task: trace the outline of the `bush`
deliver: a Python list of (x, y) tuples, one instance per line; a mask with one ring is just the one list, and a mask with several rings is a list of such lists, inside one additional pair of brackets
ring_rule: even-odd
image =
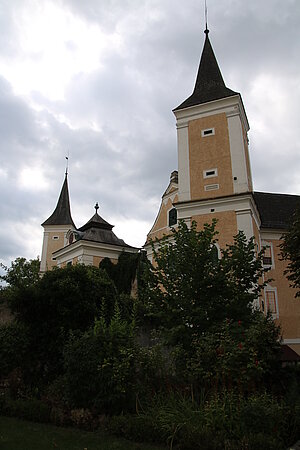
[(291, 414), (300, 412), (290, 410), (287, 405), (277, 400), (268, 394), (253, 395), (248, 398), (233, 392), (225, 392), (207, 399), (203, 397), (201, 402), (197, 403), (178, 394), (166, 397), (160, 396), (155, 398), (152, 404), (137, 416), (120, 416), (111, 420), (109, 425), (110, 431), (130, 439), (139, 440), (159, 441), (164, 444), (184, 450), (221, 450), (225, 448), (229, 450), (282, 450), (290, 444), (292, 439), (296, 440), (296, 436), (288, 433), (288, 423), (291, 418)]
[(14, 400), (9, 398), (5, 398), (2, 402), (0, 413), (3, 415), (15, 417), (26, 420), (45, 423), (49, 422), (50, 420), (51, 409), (48, 405), (41, 401), (36, 399), (28, 399), (20, 400), (22, 399)]
[(89, 408), (101, 413), (115, 413), (123, 410), (127, 411), (134, 408), (135, 357), (136, 353), (134, 344), (133, 325), (121, 319), (117, 308), (115, 314), (108, 326), (103, 318), (95, 322), (94, 328), (83, 334), (72, 334), (66, 346), (64, 354), (66, 389), (70, 405), (76, 408)]
[(29, 340), (27, 327), (17, 322), (13, 322), (11, 323), (0, 326), (0, 377), (2, 378), (7, 376), (11, 372), (16, 369), (24, 366), (28, 362), (29, 350)]

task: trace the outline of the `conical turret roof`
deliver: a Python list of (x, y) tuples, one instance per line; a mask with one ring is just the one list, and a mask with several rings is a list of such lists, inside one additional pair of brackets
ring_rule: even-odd
[(42, 226), (49, 225), (72, 225), (75, 229), (75, 225), (71, 216), (69, 194), (67, 176), (65, 173), (65, 178), (55, 210), (52, 214), (46, 221), (42, 223)]
[(238, 95), (238, 93), (226, 87), (217, 61), (208, 36), (209, 30), (205, 30), (206, 37), (201, 57), (196, 81), (193, 94), (177, 107), (174, 111), (223, 98), (235, 95)]
[(77, 230), (81, 233), (80, 239), (90, 241), (102, 243), (111, 245), (115, 245), (125, 247), (131, 247), (122, 240), (115, 235), (112, 230), (113, 226), (103, 219), (97, 212), (99, 208), (98, 203), (96, 203), (95, 208), (96, 212), (88, 222)]

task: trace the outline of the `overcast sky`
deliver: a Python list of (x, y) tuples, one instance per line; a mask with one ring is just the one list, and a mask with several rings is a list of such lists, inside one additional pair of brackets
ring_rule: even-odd
[[(171, 170), (177, 169), (177, 152), (175, 118), (171, 111), (190, 95), (193, 89), (204, 40), (204, 0), (8, 0), (0, 0), (0, 225), (0, 259), (7, 264), (18, 256), (33, 258), (41, 254), (43, 229), (40, 225), (54, 210), (64, 178), (66, 156), (69, 151), (69, 185), (73, 220), (79, 228), (94, 214), (94, 203), (99, 201), (101, 217), (115, 225), (114, 232), (130, 245), (142, 246), (156, 216), (162, 194), (168, 184)], [(211, 41), (227, 87), (241, 93), (250, 125), (250, 153), (255, 190), (300, 194), (300, 141), (299, 137), (300, 105), (300, 0), (208, 0), (208, 21)]]

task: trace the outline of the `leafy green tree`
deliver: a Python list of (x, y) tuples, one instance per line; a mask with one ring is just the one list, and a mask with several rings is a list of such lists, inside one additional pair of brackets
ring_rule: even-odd
[(22, 324), (16, 322), (0, 325), (0, 378), (5, 377), (11, 372), (24, 366), (28, 362), (30, 351), (28, 329)]
[(193, 343), (194, 352), (188, 364), (187, 371), (188, 378), (192, 373), (192, 380), (200, 385), (207, 383), (216, 387), (229, 388), (236, 386), (247, 389), (259, 386), (265, 381), (269, 384), (272, 378), (271, 374), (280, 369), (280, 329), (275, 324), (271, 317), (255, 312), (250, 323), (245, 323), (228, 319), (211, 330), (196, 338)]
[(112, 263), (109, 258), (104, 258), (100, 263), (99, 267), (106, 270), (109, 276), (114, 282), (118, 292), (130, 295), (132, 288), (133, 283), (137, 275), (137, 271), (139, 263), (140, 257), (139, 253), (132, 254), (130, 253), (123, 252), (119, 255), (117, 264)]
[(291, 282), (291, 286), (296, 289), (295, 297), (300, 297), (300, 209), (293, 215), (293, 220), (287, 232), (283, 237), (283, 241), (281, 245), (281, 252), (282, 258), (288, 262), (286, 271), (285, 272), (289, 281)]
[(98, 268), (81, 265), (77, 265), (46, 272), (36, 283), (14, 291), (9, 301), (12, 310), (18, 322), (23, 324), (28, 328), (32, 353), (31, 373), (27, 376), (36, 382), (37, 378), (42, 383), (54, 378), (62, 372), (62, 352), (70, 331), (75, 330), (85, 331), (93, 324), (95, 319), (102, 312), (105, 319), (108, 323), (113, 315), (116, 298), (116, 288), (105, 272)]
[(262, 260), (262, 253), (256, 254), (254, 239), (247, 240), (244, 234), (240, 232), (235, 236), (232, 244), (223, 249), (218, 258), (216, 246), (217, 241), (216, 220), (211, 225), (205, 224), (202, 231), (197, 231), (196, 221), (192, 223), (190, 228), (182, 221), (178, 224), (178, 229), (173, 232), (172, 239), (166, 238), (153, 244), (154, 265), (149, 268), (147, 275), (147, 285), (143, 298), (148, 305), (149, 315), (163, 331), (167, 343), (171, 345), (180, 345), (186, 353), (192, 352), (192, 341), (222, 322), (227, 318), (248, 323), (252, 320), (253, 312), (253, 303), (257, 300), (264, 285), (261, 281), (264, 271)]
[(1, 263), (0, 262), (0, 267), (6, 272), (5, 275), (1, 275), (0, 279), (4, 281), (9, 287), (14, 288), (18, 288), (22, 289), (32, 285), (38, 282), (39, 276), (40, 262), (38, 258), (27, 261), (25, 257), (18, 257), (11, 263), (11, 267), (8, 267)]
[(134, 366), (136, 355), (134, 339), (134, 322), (129, 322), (121, 318), (120, 311), (116, 303), (114, 313), (109, 323), (102, 316), (95, 321), (95, 325), (88, 331), (80, 335), (73, 333), (65, 347), (64, 355), (65, 375), (67, 393), (71, 406), (92, 408), (100, 412), (118, 413), (134, 405), (134, 394), (135, 370)]

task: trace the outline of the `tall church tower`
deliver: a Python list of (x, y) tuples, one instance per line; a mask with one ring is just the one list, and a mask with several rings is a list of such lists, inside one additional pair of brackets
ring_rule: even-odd
[(219, 227), (228, 229), (224, 236), (224, 242), (230, 242), (233, 235), (240, 230), (244, 231), (248, 239), (255, 234), (252, 221), (254, 205), (252, 198), (252, 179), (249, 158), (247, 133), (249, 129), (248, 121), (240, 94), (226, 87), (209, 39), (209, 32), (206, 28), (205, 33), (206, 37), (193, 93), (173, 111), (176, 119), (178, 142), (178, 200), (176, 207), (178, 214), (178, 219), (196, 220), (201, 227), (204, 222), (210, 222), (213, 216), (219, 220)]
[[(233, 237), (242, 230), (247, 238), (254, 237), (258, 249), (264, 248), (263, 266), (269, 270), (268, 275), (270, 279), (257, 303), (262, 312), (271, 314), (272, 318), (281, 326), (285, 347), (289, 346), (289, 354), (285, 356), (287, 361), (300, 361), (300, 311), (299, 302), (294, 298), (295, 292), (284, 275), (286, 268), (286, 262), (282, 260), (280, 248), (282, 237), (289, 227), (289, 220), (300, 206), (300, 196), (262, 192), (253, 192), (249, 156), (247, 135), (249, 126), (242, 100), (240, 94), (228, 88), (225, 84), (210, 42), (207, 29), (205, 29), (205, 40), (193, 94), (173, 110), (176, 118), (178, 145), (178, 171), (172, 172), (169, 185), (163, 195), (159, 211), (147, 238), (145, 249), (150, 260), (153, 258), (152, 241), (158, 248), (160, 239), (171, 234), (181, 218), (188, 224), (195, 220), (198, 230), (203, 229), (203, 225), (217, 218), (218, 244), (222, 250), (233, 241)], [(292, 356), (290, 352), (297, 352), (296, 356)]]
[(67, 176), (66, 172), (64, 181), (56, 207), (53, 213), (47, 220), (42, 223), (44, 230), (43, 245), (42, 249), (41, 266), (40, 270), (42, 273), (53, 268), (56, 264), (55, 258), (51, 255), (56, 251), (67, 245), (67, 240), (66, 236), (68, 231), (76, 229), (75, 225), (71, 216), (69, 194)]
[(248, 238), (254, 236), (258, 239), (259, 218), (252, 194), (252, 181), (249, 157), (247, 134), (249, 130), (248, 121), (240, 94), (228, 88), (225, 84), (209, 38), (209, 30), (205, 29), (205, 40), (193, 93), (173, 111), (176, 118), (178, 154), (178, 181), (172, 192), (172, 198), (168, 199), (165, 193), (162, 199), (161, 207), (155, 222), (148, 235), (146, 246), (149, 256), (151, 255), (149, 241), (171, 232), (171, 228), (174, 224), (174, 217), (176, 212), (176, 220), (183, 219), (188, 223), (195, 219), (200, 230), (205, 223), (210, 223), (214, 217), (218, 220), (219, 242), (221, 247), (232, 241), (239, 230), (243, 231)]

